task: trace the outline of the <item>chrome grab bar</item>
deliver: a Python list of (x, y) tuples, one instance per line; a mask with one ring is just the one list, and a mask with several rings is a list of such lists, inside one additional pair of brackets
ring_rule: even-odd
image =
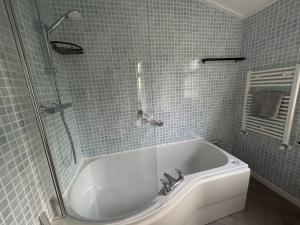
[(138, 110), (138, 118), (141, 118), (143, 122), (144, 122), (151, 125), (160, 127), (163, 126), (164, 122), (160, 120), (155, 119), (152, 117), (147, 113), (146, 113), (142, 110)]

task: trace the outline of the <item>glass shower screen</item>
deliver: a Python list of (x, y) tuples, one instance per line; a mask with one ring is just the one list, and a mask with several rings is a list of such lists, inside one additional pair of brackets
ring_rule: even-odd
[[(93, 1), (77, 0), (69, 1), (51, 0), (29, 0), (27, 1), (14, 1), (14, 7), (30, 69), (36, 97), (41, 108), (41, 112), (60, 189), (62, 193), (67, 214), (85, 221), (115, 221), (134, 215), (155, 204), (158, 191), (156, 161), (155, 127), (163, 125), (161, 121), (153, 120), (152, 93), (148, 32), (147, 9), (146, 1), (134, 0)], [(71, 54), (77, 51), (63, 51), (70, 53), (63, 55), (51, 49), (50, 41), (68, 42), (82, 48), (82, 54)]]

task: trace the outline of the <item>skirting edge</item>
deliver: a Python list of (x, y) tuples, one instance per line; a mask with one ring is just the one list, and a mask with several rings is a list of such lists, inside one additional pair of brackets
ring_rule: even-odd
[(251, 170), (251, 175), (252, 177), (260, 182), (266, 186), (270, 189), (277, 193), (277, 194), (281, 196), (287, 200), (291, 203), (295, 205), (300, 208), (300, 200), (275, 185), (261, 176), (252, 171)]

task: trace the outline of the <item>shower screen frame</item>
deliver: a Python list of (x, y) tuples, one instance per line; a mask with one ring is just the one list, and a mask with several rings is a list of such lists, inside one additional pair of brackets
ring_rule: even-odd
[(61, 218), (66, 216), (66, 211), (65, 206), (59, 184), (57, 175), (55, 169), (53, 159), (51, 153), (49, 143), (46, 134), (44, 125), (42, 119), (42, 117), (37, 99), (33, 86), (32, 77), (30, 72), (30, 68), (28, 62), (25, 52), (25, 49), (22, 40), (20, 31), (18, 25), (13, 6), (11, 0), (3, 0), (5, 5), (14, 38), (19, 56), (21, 63), (22, 68), (28, 91), (33, 109), (35, 118), (37, 123), (43, 146), (44, 152), (46, 156), (55, 192), (59, 208), (59, 211), (55, 218)]

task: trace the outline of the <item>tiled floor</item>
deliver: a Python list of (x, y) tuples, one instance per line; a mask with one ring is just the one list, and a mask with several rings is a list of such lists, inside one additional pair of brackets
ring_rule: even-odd
[(248, 194), (246, 208), (245, 210), (223, 218), (208, 225), (300, 225), (300, 208), (298, 208), (274, 192), (269, 189), (265, 186), (257, 181), (251, 178)]

